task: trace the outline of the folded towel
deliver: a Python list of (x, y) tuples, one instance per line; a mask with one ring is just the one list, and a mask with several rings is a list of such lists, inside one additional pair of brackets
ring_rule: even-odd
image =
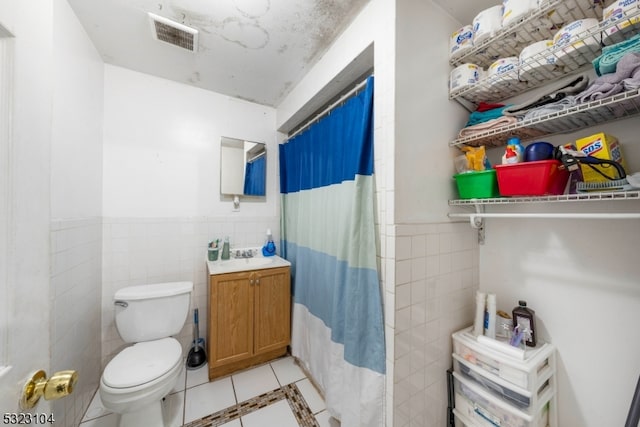
[(473, 135), (495, 129), (510, 125), (519, 122), (515, 117), (511, 117), (501, 116), (501, 117), (478, 124), (461, 129), (458, 136), (461, 138)]
[(611, 96), (621, 92), (625, 90), (624, 80), (629, 79), (628, 85), (640, 84), (640, 52), (636, 53), (631, 53), (626, 53), (617, 63), (615, 72), (603, 75), (599, 77), (584, 91), (576, 96), (577, 102), (587, 102), (596, 100)]
[(563, 110), (577, 105), (576, 96), (567, 96), (559, 101), (548, 104), (528, 111), (524, 116), (524, 120), (540, 117), (545, 115)]
[(471, 113), (468, 121), (465, 126), (471, 126), (501, 117), (503, 115), (503, 111), (507, 106), (500, 107), (482, 111), (475, 111)]
[(489, 103), (482, 101), (480, 101), (475, 111), (482, 112), (498, 108), (506, 107), (505, 106), (504, 104), (496, 103)]
[(624, 87), (626, 91), (640, 89), (640, 67), (637, 67), (629, 78), (624, 79), (622, 82)]
[(543, 95), (531, 99), (521, 104), (515, 105), (508, 107), (503, 110), (503, 115), (508, 116), (523, 117), (529, 110), (558, 101), (569, 95), (574, 95), (581, 92), (587, 87), (589, 80), (586, 75), (580, 75), (578, 76), (573, 76), (569, 79), (565, 79), (554, 85), (548, 87)]
[(603, 47), (602, 54), (593, 60), (592, 63), (598, 76), (600, 76), (615, 72), (617, 63), (621, 60), (622, 57), (629, 53), (636, 52), (640, 52), (640, 34), (638, 34), (622, 42), (609, 46)]

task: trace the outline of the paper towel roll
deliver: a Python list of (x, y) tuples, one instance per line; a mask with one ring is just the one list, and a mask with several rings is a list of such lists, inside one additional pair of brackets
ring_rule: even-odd
[(480, 12), (473, 20), (473, 40), (474, 44), (478, 44), (494, 36), (500, 29), (502, 25), (503, 7), (502, 5), (497, 5)]
[(463, 64), (455, 68), (450, 74), (450, 92), (476, 84), (481, 79), (482, 73), (482, 68), (475, 64), (467, 63), (468, 64)]
[(461, 56), (465, 53), (473, 48), (473, 29), (472, 25), (467, 25), (457, 30), (451, 35), (449, 49), (450, 47), (450, 58), (456, 58)]
[(618, 0), (609, 6), (603, 9), (603, 17), (602, 22), (606, 25), (615, 24), (617, 25), (605, 29), (602, 33), (602, 42), (606, 45), (610, 45), (622, 41), (627, 33), (638, 30), (640, 26), (640, 17), (625, 17), (625, 13), (640, 7), (640, 0)]
[(502, 26), (506, 26), (512, 23), (517, 21), (526, 15), (533, 10), (537, 8), (538, 4), (538, 0), (503, 0), (503, 5)]
[(570, 23), (561, 28), (553, 37), (554, 46), (563, 48), (557, 52), (557, 59), (559, 63), (569, 63), (579, 60), (581, 56), (591, 51), (596, 52), (600, 47), (600, 42), (599, 33), (581, 40), (580, 37), (591, 28), (600, 24), (596, 18), (585, 18)]
[(543, 53), (549, 51), (553, 46), (553, 40), (543, 40), (531, 44), (522, 50), (519, 57), (519, 70), (521, 80), (529, 81), (532, 80), (541, 80), (548, 76), (550, 72), (556, 68), (556, 58), (553, 54), (543, 55)]

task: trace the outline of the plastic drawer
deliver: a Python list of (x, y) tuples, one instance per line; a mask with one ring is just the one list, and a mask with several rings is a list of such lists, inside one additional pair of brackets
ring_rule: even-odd
[(547, 389), (538, 407), (527, 411), (520, 410), (488, 392), (472, 380), (466, 379), (459, 373), (453, 372), (454, 380), (455, 413), (466, 425), (482, 427), (547, 427), (549, 423), (549, 411), (553, 396), (553, 390)]
[(495, 375), (492, 374), (477, 366), (470, 363), (463, 359), (458, 354), (453, 354), (453, 364), (455, 372), (459, 372), (466, 378), (475, 382), (486, 390), (501, 398), (507, 402), (519, 408), (524, 409), (537, 406), (541, 398), (552, 385), (554, 380), (550, 366), (544, 375), (540, 377), (541, 384), (536, 390), (532, 391), (516, 386)]
[[(522, 351), (501, 342), (484, 337), (477, 338), (470, 333), (471, 327), (452, 334), (454, 353), (470, 365), (474, 365), (495, 376), (509, 383), (533, 393), (538, 390), (547, 379), (555, 373), (555, 349), (551, 344), (545, 343), (540, 344), (535, 348)], [(512, 355), (519, 352), (519, 357)]]

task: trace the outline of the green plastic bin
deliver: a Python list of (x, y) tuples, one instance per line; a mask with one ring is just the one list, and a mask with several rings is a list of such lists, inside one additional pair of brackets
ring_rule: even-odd
[(469, 172), (453, 175), (456, 181), (460, 199), (486, 198), (498, 197), (499, 193), (496, 175), (496, 171), (493, 169), (489, 169), (491, 170)]

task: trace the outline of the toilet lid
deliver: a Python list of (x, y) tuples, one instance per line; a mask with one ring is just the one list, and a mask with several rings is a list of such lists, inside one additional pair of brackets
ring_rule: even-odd
[(138, 386), (154, 380), (167, 372), (178, 363), (182, 355), (182, 348), (178, 341), (173, 338), (163, 338), (163, 339), (146, 342), (138, 343), (124, 349), (109, 362), (104, 371), (102, 379), (106, 386), (116, 388), (126, 388)]

